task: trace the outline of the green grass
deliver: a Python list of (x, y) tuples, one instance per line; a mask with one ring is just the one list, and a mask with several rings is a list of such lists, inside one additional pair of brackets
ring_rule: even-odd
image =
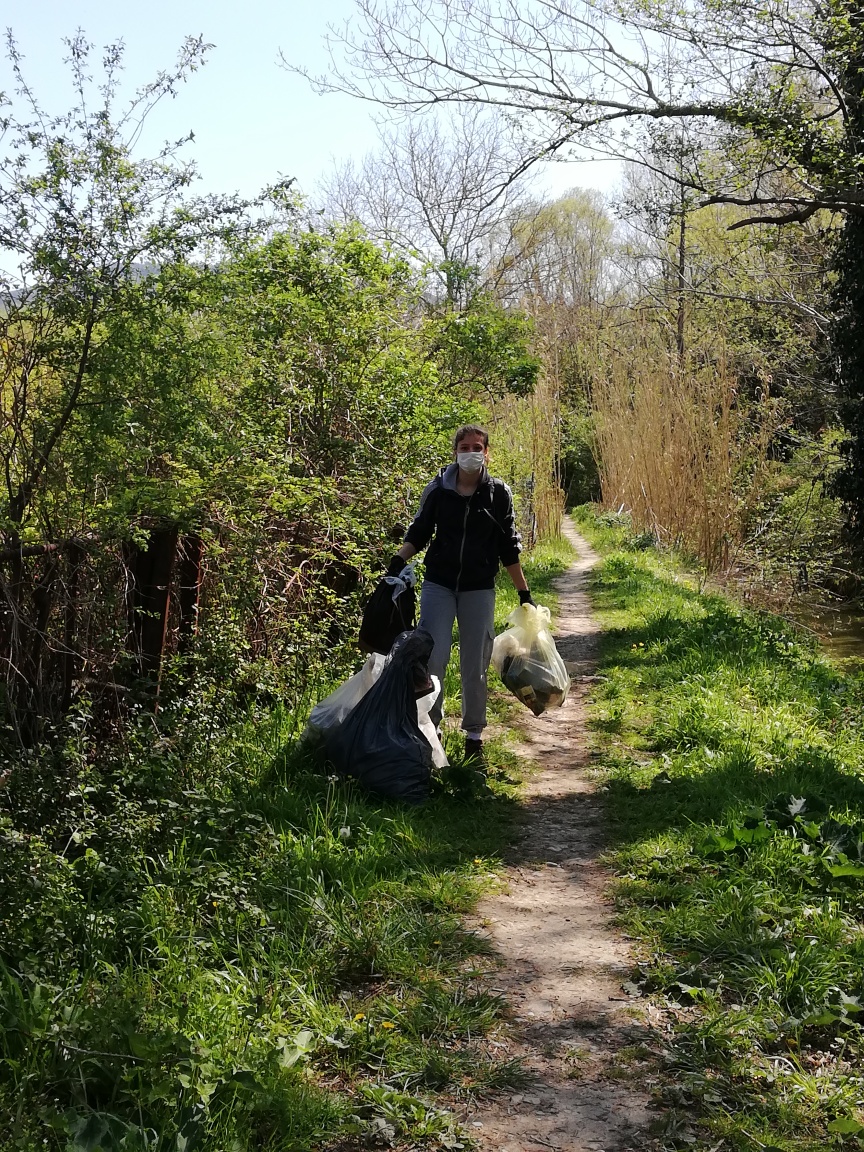
[(621, 914), (642, 958), (636, 980), (666, 1004), (673, 1027), (663, 1043), (653, 1087), (666, 1111), (662, 1127), (667, 1147), (805, 1151), (864, 1146), (864, 1034), (864, 675), (836, 670), (807, 639), (777, 617), (751, 612), (718, 595), (705, 595), (675, 560), (628, 538), (625, 527), (578, 512), (584, 532), (607, 554), (593, 578), (593, 601), (605, 628), (593, 721), (599, 753), (598, 774), (606, 791)]
[[(231, 730), (215, 731), (209, 717), (189, 715), (173, 730), (131, 732), (125, 747), (100, 752), (79, 735), (53, 755), (25, 755), (0, 794), (0, 1148), (21, 1150), (227, 1152), (394, 1146), (469, 1148), (446, 1106), (456, 1098), (520, 1084), (526, 1076), (518, 1062), (497, 1057), (487, 1039), (502, 1027), (507, 1007), (486, 986), (494, 963), (484, 939), (465, 929), (462, 917), (493, 884), (515, 815), (520, 766), (501, 737), (491, 743), (485, 780), (461, 766), (461, 736), (447, 737), (455, 768), (439, 781), (427, 806), (409, 809), (370, 798), (346, 782), (327, 778), (295, 739), (305, 719), (276, 708), (242, 717)], [(525, 562), (539, 599), (567, 561), (561, 550), (545, 549)], [(499, 600), (503, 616), (517, 602), (504, 589)]]

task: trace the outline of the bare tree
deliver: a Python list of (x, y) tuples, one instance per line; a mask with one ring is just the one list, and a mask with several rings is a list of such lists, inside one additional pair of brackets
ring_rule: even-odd
[(334, 68), (327, 76), (311, 78), (320, 91), (340, 90), (402, 112), (450, 102), (494, 108), (510, 117), (522, 133), (523, 156), (536, 160), (575, 149), (644, 160), (640, 127), (655, 121), (695, 122), (705, 142), (724, 156), (724, 164), (689, 171), (683, 178), (707, 203), (721, 201), (751, 207), (758, 218), (778, 223), (804, 220), (822, 208), (864, 216), (864, 191), (859, 173), (862, 123), (860, 69), (864, 55), (864, 15), (857, 0), (734, 0), (720, 5), (708, 0), (660, 0), (649, 5), (597, 0), (356, 0), (357, 17), (328, 37)]
[(523, 197), (515, 180), (522, 169), (522, 159), (513, 141), (513, 132), (502, 118), (473, 107), (457, 107), (443, 116), (424, 115), (381, 130), (381, 149), (366, 156), (359, 166), (344, 163), (322, 182), (325, 213), (340, 220), (358, 219), (372, 236), (418, 258), (438, 272), (447, 302), (463, 303), (467, 270), (486, 263), (490, 237)]

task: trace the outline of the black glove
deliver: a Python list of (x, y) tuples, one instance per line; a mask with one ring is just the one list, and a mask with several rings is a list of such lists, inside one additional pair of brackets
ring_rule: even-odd
[(398, 555), (394, 555), (390, 561), (386, 572), (386, 576), (394, 577), (398, 577), (402, 571), (406, 566), (408, 562)]
[(518, 592), (520, 605), (529, 604), (536, 607), (536, 605), (531, 595), (530, 590), (527, 588)]

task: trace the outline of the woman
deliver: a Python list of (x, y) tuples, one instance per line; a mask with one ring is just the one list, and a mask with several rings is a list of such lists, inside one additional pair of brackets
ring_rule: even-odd
[(428, 545), (419, 626), (430, 632), (435, 642), (428, 671), (439, 678), (443, 688), (430, 714), (437, 729), (442, 718), (444, 673), (450, 656), (454, 621), (459, 621), (459, 648), (462, 691), (462, 728), (466, 735), (466, 757), (482, 757), (482, 733), (486, 725), (487, 677), (494, 635), (495, 578), (500, 564), (505, 567), (523, 603), (533, 603), (519, 560), (521, 544), (515, 525), (512, 494), (507, 485), (488, 474), (489, 438), (487, 430), (473, 424), (460, 427), (453, 437), (454, 463), (444, 468), (423, 492), (416, 517), (405, 535), (405, 542), (389, 564), (388, 575), (398, 575), (406, 562)]

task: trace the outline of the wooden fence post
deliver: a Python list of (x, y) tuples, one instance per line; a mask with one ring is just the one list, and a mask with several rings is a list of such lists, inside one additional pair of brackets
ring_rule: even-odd
[(64, 712), (70, 708), (72, 697), (72, 688), (77, 668), (76, 638), (78, 615), (78, 602), (80, 594), (80, 572), (84, 557), (84, 550), (79, 544), (71, 542), (66, 549), (68, 561), (68, 575), (66, 583), (66, 600), (64, 616), (64, 631), (62, 667), (63, 689), (61, 707)]
[(141, 674), (154, 684), (157, 704), (163, 652), (165, 644), (170, 598), (170, 586), (177, 549), (178, 526), (152, 530), (146, 549), (134, 548), (131, 565), (133, 581), (132, 594), (130, 598), (130, 628), (133, 650), (138, 659)]

